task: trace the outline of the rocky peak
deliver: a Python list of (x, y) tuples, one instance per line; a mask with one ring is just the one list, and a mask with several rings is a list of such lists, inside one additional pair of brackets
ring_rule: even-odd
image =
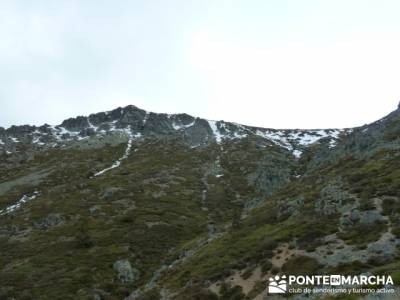
[(203, 146), (212, 143), (222, 143), (229, 140), (236, 140), (248, 137), (252, 137), (263, 141), (264, 146), (278, 146), (284, 148), (298, 158), (307, 146), (324, 139), (329, 142), (329, 147), (334, 147), (341, 134), (345, 134), (349, 131), (336, 129), (316, 130), (281, 130), (252, 127), (224, 121), (215, 121), (198, 118), (185, 114), (170, 114), (149, 112), (132, 105), (124, 107), (119, 107), (114, 110), (92, 114), (88, 116), (80, 116), (64, 120), (60, 125), (52, 126), (46, 124), (39, 127), (26, 125), (22, 126), (13, 126), (5, 130), (0, 128), (0, 153), (6, 151), (11, 152), (15, 151), (18, 142), (35, 148), (39, 147), (55, 147), (69, 143), (88, 144), (92, 137), (97, 139), (96, 145), (107, 142), (120, 143), (125, 142), (129, 136), (137, 138), (156, 137), (168, 137), (173, 136), (178, 137), (191, 147)]

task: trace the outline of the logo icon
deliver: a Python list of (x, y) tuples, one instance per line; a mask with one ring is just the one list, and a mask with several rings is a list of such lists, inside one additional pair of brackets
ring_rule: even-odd
[(270, 277), (269, 280), (268, 289), (268, 293), (273, 294), (281, 294), (286, 293), (287, 289), (287, 282), (286, 277), (285, 275), (281, 276), (276, 275), (275, 277)]
[(341, 276), (339, 275), (330, 275), (330, 285), (334, 286), (338, 286), (341, 285)]

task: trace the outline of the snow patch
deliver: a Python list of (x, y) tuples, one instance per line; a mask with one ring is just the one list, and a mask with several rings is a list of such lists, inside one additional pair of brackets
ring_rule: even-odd
[(186, 125), (180, 124), (180, 125), (175, 123), (174, 121), (172, 125), (175, 130), (180, 130), (188, 128), (193, 126), (195, 122), (194, 120), (192, 123)]
[(81, 141), (89, 138), (89, 136), (85, 136), (85, 137), (78, 136), (77, 139), (79, 141)]
[(35, 137), (32, 142), (32, 143), (37, 144), (41, 146), (45, 145), (45, 143), (41, 142), (39, 137)]
[(61, 126), (52, 126), (50, 127), (54, 135), (58, 141), (62, 141), (64, 140), (63, 137), (67, 136), (67, 135), (71, 137), (76, 137), (80, 134), (78, 133), (80, 132), (70, 131), (65, 128)]
[(20, 200), (19, 200), (14, 204), (5, 208), (6, 209), (0, 210), (0, 215), (4, 215), (12, 213), (19, 209), (20, 209), (23, 204), (32, 200), (36, 198), (39, 194), (39, 192), (35, 191), (31, 196), (24, 194)]
[[(293, 144), (304, 146), (308, 146), (317, 142), (323, 138), (331, 138), (330, 147), (334, 147), (339, 136), (342, 131), (337, 129), (331, 130), (308, 130), (286, 131), (286, 132), (279, 130), (263, 130), (257, 129), (255, 134), (262, 137), (270, 140), (276, 144), (288, 149), (289, 151), (293, 151)], [(297, 152), (292, 154), (296, 155), (302, 155)]]
[(311, 134), (307, 132), (299, 132), (289, 135), (289, 139), (292, 139), (297, 141), (300, 145), (307, 146), (312, 144), (316, 142), (320, 139), (326, 136), (324, 135), (316, 132), (312, 132), (312, 134)]
[(90, 128), (92, 129), (96, 132), (98, 128), (99, 127), (94, 126), (90, 121), (89, 117), (87, 117), (87, 121)]
[(300, 156), (301, 156), (303, 152), (299, 150), (295, 150), (292, 152), (293, 154), (296, 158), (300, 158)]
[(288, 141), (284, 135), (284, 133), (280, 131), (272, 131), (270, 130), (262, 131), (258, 129), (255, 134), (259, 136), (267, 139), (270, 140), (277, 145), (285, 148), (292, 152), (293, 148), (293, 147)]
[(127, 133), (129, 134), (129, 139), (124, 153), (122, 157), (121, 157), (117, 160), (109, 167), (100, 171), (93, 175), (95, 177), (99, 176), (111, 170), (120, 166), (122, 161), (128, 158), (129, 154), (131, 153), (132, 143), (135, 138), (138, 138), (142, 136), (140, 135), (142, 134), (138, 133), (134, 135), (131, 134), (130, 129), (127, 129)]
[(144, 117), (142, 125), (143, 127), (145, 125), (147, 121), (149, 116), (149, 112), (146, 111), (145, 117)]
[(213, 132), (213, 134), (217, 142), (217, 143), (221, 143), (223, 136), (220, 132), (217, 125), (217, 121), (207, 120), (208, 123)]

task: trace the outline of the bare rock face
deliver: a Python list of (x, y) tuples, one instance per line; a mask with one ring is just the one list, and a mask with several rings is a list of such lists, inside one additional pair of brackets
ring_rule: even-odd
[(61, 126), (69, 130), (74, 131), (80, 131), (83, 129), (88, 127), (89, 125), (88, 119), (87, 117), (79, 116), (79, 117), (67, 119), (62, 122)]
[(194, 146), (204, 144), (208, 142), (212, 139), (212, 131), (207, 121), (205, 120), (200, 119), (196, 119), (194, 122), (193, 126), (189, 127), (185, 130), (185, 140), (190, 144)]
[(146, 114), (146, 111), (143, 110), (136, 107), (132, 105), (126, 107), (121, 110), (121, 115), (118, 120), (120, 121), (118, 121), (122, 127), (125, 127), (130, 126), (134, 131), (138, 131), (141, 130), (141, 126), (143, 125)]

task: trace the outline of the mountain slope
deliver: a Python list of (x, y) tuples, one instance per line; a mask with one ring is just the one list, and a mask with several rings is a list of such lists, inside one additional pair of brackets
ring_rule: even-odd
[(267, 276), (280, 270), (293, 273), (300, 268), (306, 272), (390, 272), (397, 276), (400, 265), (398, 250), (400, 230), (400, 167), (400, 109), (379, 121), (359, 128), (340, 130), (280, 130), (257, 128), (221, 121), (210, 121), (183, 114), (173, 115), (151, 113), (131, 106), (110, 111), (66, 120), (60, 126), (14, 126), (0, 131), (0, 299), (121, 299), (125, 297), (136, 299), (244, 299), (243, 292), (250, 299), (262, 299)]

